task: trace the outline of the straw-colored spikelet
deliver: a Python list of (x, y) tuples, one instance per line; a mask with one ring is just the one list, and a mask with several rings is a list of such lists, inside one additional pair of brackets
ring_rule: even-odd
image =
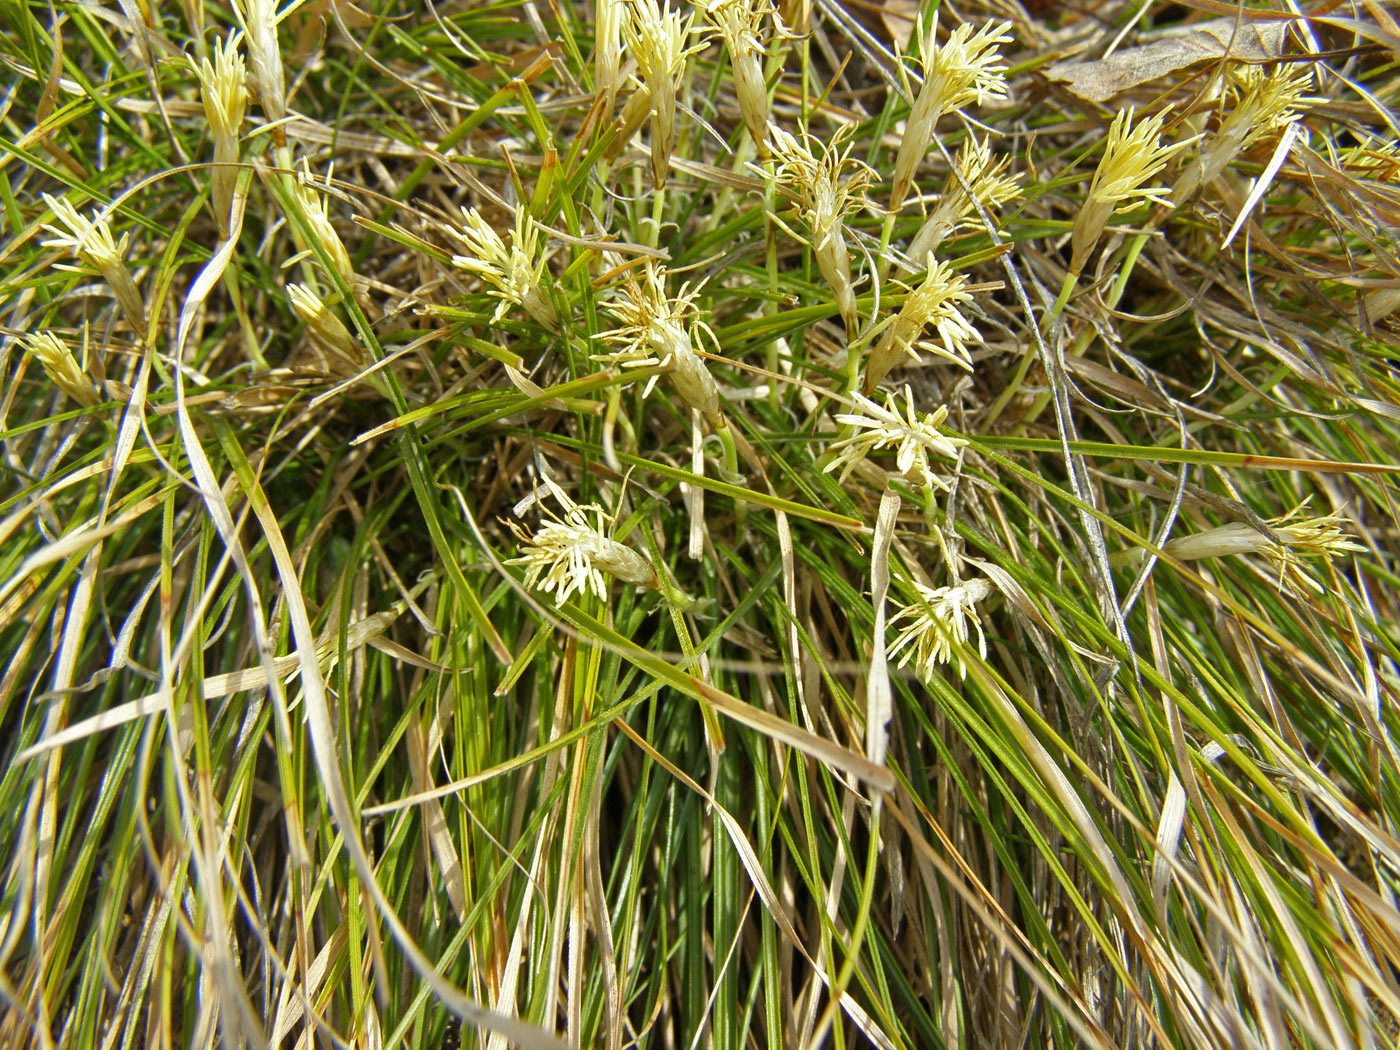
[(24, 343), (28, 351), (38, 362), (55, 386), (84, 406), (90, 407), (98, 403), (99, 397), (93, 380), (81, 367), (64, 341), (50, 332), (25, 335)]
[(1269, 71), (1255, 65), (1238, 65), (1231, 71), (1222, 100), (1222, 118), (1218, 132), (1206, 140), (1196, 161), (1187, 167), (1172, 193), (1173, 201), (1180, 202), (1218, 177), (1235, 158), (1258, 142), (1299, 119), (1298, 106), (1304, 102), (1304, 94), (1312, 85), (1312, 73), (1306, 67), (1300, 70), (1281, 66)]
[(1346, 553), (1366, 550), (1345, 533), (1348, 520), (1335, 513), (1320, 517), (1293, 520), (1301, 510), (1301, 506), (1282, 517), (1269, 522), (1273, 537), (1247, 523), (1233, 522), (1194, 534), (1172, 539), (1162, 547), (1166, 553), (1182, 561), (1255, 554), (1262, 556), (1278, 568), (1280, 586), (1287, 582), (1314, 590), (1318, 589), (1317, 583), (1301, 571), (1300, 558), (1331, 558)]
[(98, 272), (107, 281), (127, 321), (138, 331), (143, 331), (145, 324), (145, 305), (126, 264), (129, 235), (123, 234), (119, 240), (114, 240), (106, 217), (90, 220), (80, 214), (67, 200), (44, 194), (43, 201), (55, 214), (55, 224), (44, 224), (42, 228), (54, 236), (42, 243), (46, 247), (59, 248), (74, 256), (87, 267)]
[(307, 165), (304, 161), (293, 189), (303, 219), (307, 224), (312, 239), (322, 247), (330, 258), (333, 267), (347, 286), (353, 286), (355, 279), (353, 264), (349, 253), (330, 219), (328, 199), (316, 187)]
[(523, 208), (517, 209), (510, 247), (474, 207), (462, 210), (463, 222), (459, 229), (451, 231), (467, 251), (453, 256), (453, 265), (479, 276), (499, 303), (492, 319), (499, 322), (513, 305), (522, 307), (536, 322), (551, 330), (557, 329), (558, 318), (545, 284), (549, 254), (534, 220)]
[(947, 482), (931, 468), (930, 455), (955, 460), (960, 448), (968, 444), (966, 440), (942, 432), (940, 428), (947, 416), (947, 406), (939, 406), (933, 413), (921, 414), (915, 409), (911, 389), (906, 385), (903, 394), (903, 415), (895, 394), (888, 394), (885, 408), (859, 394), (853, 396), (857, 412), (838, 414), (835, 420), (843, 426), (853, 428), (854, 432), (832, 444), (830, 451), (836, 454), (826, 466), (824, 472), (840, 469), (839, 480), (843, 483), (854, 468), (874, 452), (892, 449), (896, 451), (896, 472), (922, 488), (948, 488)]
[(286, 287), (290, 303), (294, 312), (301, 321), (307, 325), (308, 335), (317, 346), (328, 352), (355, 372), (365, 364), (364, 354), (346, 326), (326, 304), (315, 291), (301, 284), (289, 283)]
[(597, 0), (595, 14), (595, 76), (597, 89), (606, 99), (605, 118), (610, 117), (621, 85), (622, 47), (622, 24), (628, 16), (625, 8), (626, 0)]
[[(941, 244), (944, 239), (979, 206), (984, 210), (993, 211), (1020, 195), (1021, 177), (1018, 173), (1007, 174), (1009, 158), (994, 159), (988, 143), (970, 135), (955, 160), (956, 171), (949, 175), (937, 205), (910, 245), (908, 255), (911, 259), (922, 261)], [(964, 184), (972, 189), (971, 197), (964, 188)]]
[(890, 210), (897, 213), (901, 208), (918, 166), (927, 153), (936, 124), (943, 115), (966, 106), (1006, 98), (1005, 69), (999, 46), (1012, 40), (1009, 23), (987, 23), (974, 33), (971, 24), (959, 25), (941, 47), (933, 46), (932, 31), (921, 40), (921, 52), (924, 56), (924, 81), (911, 109), (895, 163)]
[(736, 93), (745, 124), (754, 143), (762, 150), (766, 141), (770, 107), (763, 71), (764, 46), (760, 37), (765, 16), (776, 19), (776, 12), (770, 0), (702, 0), (702, 9), (723, 40), (730, 57)]
[(866, 203), (865, 193), (874, 177), (873, 169), (849, 156), (854, 144), (842, 145), (844, 128), (834, 136), (830, 144), (819, 143), (812, 135), (804, 132), (801, 140), (775, 125), (769, 125), (769, 143), (776, 164), (774, 178), (796, 205), (798, 213), (809, 229), (812, 249), (820, 270), (832, 291), (849, 335), (854, 337), (859, 321), (844, 226), (846, 217)]
[(211, 178), (211, 196), (222, 236), (229, 234), (229, 216), (238, 174), (236, 166), (241, 158), (240, 135), (246, 111), (247, 97), (245, 64), (239, 49), (241, 34), (235, 32), (214, 45), (212, 62), (208, 57), (193, 65), (200, 82), (203, 106), (210, 129), (214, 152), (214, 166)]
[(269, 121), (280, 121), (286, 114), (285, 81), (277, 31), (279, 17), (276, 8), (276, 0), (235, 0), (235, 11), (246, 34), (250, 72), (249, 79), (258, 102)]
[[(669, 368), (673, 385), (683, 401), (700, 412), (713, 429), (719, 430), (728, 426), (720, 410), (718, 389), (703, 360), (696, 354), (691, 333), (705, 334), (714, 345), (714, 334), (698, 316), (694, 301), (700, 290), (683, 286), (675, 297), (666, 295), (666, 268), (648, 261), (640, 279), (630, 275), (619, 296), (600, 304), (621, 322), (617, 328), (598, 334), (603, 342), (617, 348), (614, 352), (594, 355), (593, 360), (626, 368), (651, 367)], [(654, 375), (642, 394), (647, 397), (657, 380)]]
[(629, 0), (630, 17), (624, 19), (622, 29), (627, 54), (636, 61), (641, 78), (649, 91), (651, 111), (651, 158), (654, 184), (658, 189), (665, 184), (675, 140), (675, 118), (680, 77), (688, 56), (705, 47), (704, 43), (688, 45), (694, 28), (695, 14), (684, 15), (671, 9), (669, 0), (662, 6), (655, 0)]
[(939, 665), (955, 660), (960, 678), (965, 676), (966, 669), (962, 650), (970, 640), (970, 627), (977, 632), (979, 654), (985, 659), (987, 650), (977, 605), (991, 595), (991, 585), (986, 579), (972, 579), (953, 586), (932, 588), (913, 580), (918, 596), (916, 601), (899, 609), (890, 619), (890, 627), (903, 623), (888, 651), (889, 659), (898, 658), (898, 666), (904, 667), (912, 660), (920, 677), (926, 679), (933, 678)]
[[(868, 396), (890, 371), (912, 352), (923, 349), (969, 370), (973, 367), (967, 343), (978, 340), (978, 333), (960, 311), (959, 305), (971, 301), (972, 295), (966, 290), (967, 280), (960, 274), (955, 274), (947, 263), (937, 262), (929, 253), (925, 278), (917, 287), (910, 289), (904, 304), (867, 360), (863, 390)], [(922, 338), (924, 330), (931, 325), (938, 340)]]
[(553, 594), (556, 605), (562, 605), (574, 593), (591, 593), (601, 600), (606, 598), (607, 584), (604, 573), (623, 581), (655, 589), (660, 584), (650, 563), (633, 549), (607, 535), (605, 531), (611, 524), (611, 518), (597, 505), (576, 505), (561, 492), (556, 492), (564, 507), (564, 518), (555, 518), (536, 531), (513, 521), (505, 522), (520, 543), (520, 556), (509, 560), (507, 564), (523, 565), (526, 570), (525, 585)]
[(1073, 229), (1071, 274), (1081, 274), (1090, 254), (1115, 211), (1123, 207), (1147, 200), (1171, 204), (1164, 196), (1167, 187), (1149, 185), (1162, 171), (1172, 156), (1190, 140), (1166, 146), (1161, 145), (1164, 115), (1156, 114), (1134, 124), (1134, 109), (1119, 110), (1110, 128), (1101, 161), (1093, 177), (1087, 198), (1078, 215)]

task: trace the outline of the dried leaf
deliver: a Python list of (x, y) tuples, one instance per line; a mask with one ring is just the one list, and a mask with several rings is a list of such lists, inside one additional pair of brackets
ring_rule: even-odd
[(1091, 102), (1103, 102), (1134, 87), (1160, 78), (1191, 65), (1228, 57), (1241, 61), (1264, 61), (1278, 57), (1283, 51), (1285, 28), (1284, 22), (1240, 23), (1232, 18), (1222, 18), (1195, 26), (1189, 33), (1175, 35), (1089, 61), (1061, 61), (1050, 66), (1046, 73), (1052, 79), (1064, 81), (1071, 92)]

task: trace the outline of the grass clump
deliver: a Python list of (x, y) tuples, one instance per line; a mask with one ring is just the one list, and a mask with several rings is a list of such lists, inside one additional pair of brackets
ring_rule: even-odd
[(844, 7), (726, 0), (369, 7), (190, 0), (169, 6), (7, 3), (0, 45), (11, 80), (0, 107), (1, 645), (0, 1044), (41, 1046), (926, 1047), (1390, 1047), (1400, 1035), (1396, 718), (1397, 174), (1391, 25), (1369, 6), (1304, 18), (1282, 3), (1209, 14), (1174, 5)]

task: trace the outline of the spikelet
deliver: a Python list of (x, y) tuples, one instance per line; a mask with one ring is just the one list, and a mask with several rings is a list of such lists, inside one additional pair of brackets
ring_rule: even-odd
[(1164, 114), (1156, 114), (1134, 124), (1134, 109), (1119, 110), (1110, 128), (1101, 160), (1092, 180), (1087, 198), (1078, 215), (1073, 229), (1071, 273), (1077, 275), (1083, 272), (1083, 268), (1114, 212), (1121, 208), (1148, 200), (1170, 205), (1164, 195), (1167, 187), (1149, 185), (1162, 171), (1171, 157), (1190, 140), (1164, 146), (1161, 142)]
[(210, 129), (214, 152), (214, 165), (211, 177), (211, 196), (222, 236), (228, 236), (230, 212), (238, 174), (236, 166), (241, 158), (240, 135), (246, 111), (247, 97), (245, 64), (240, 51), (241, 34), (235, 32), (214, 44), (212, 63), (207, 57), (197, 64), (191, 62), (200, 81), (203, 106)]
[(1168, 541), (1163, 548), (1166, 553), (1182, 561), (1256, 554), (1262, 556), (1278, 569), (1280, 588), (1287, 584), (1297, 589), (1319, 590), (1319, 585), (1301, 569), (1301, 558), (1332, 558), (1348, 552), (1358, 552), (1366, 549), (1345, 533), (1348, 520), (1335, 513), (1319, 517), (1294, 520), (1303, 508), (1301, 504), (1282, 517), (1269, 521), (1273, 537), (1247, 523), (1234, 522)]
[[(880, 342), (867, 358), (863, 391), (868, 396), (890, 371), (912, 352), (923, 349), (971, 371), (972, 366), (968, 343), (978, 339), (977, 331), (960, 311), (959, 305), (971, 301), (972, 295), (966, 289), (967, 280), (960, 274), (955, 274), (946, 263), (938, 262), (929, 253), (925, 278), (917, 287), (910, 289), (904, 304), (883, 335)], [(929, 326), (933, 327), (937, 340), (922, 338), (923, 331)]]
[(774, 179), (793, 201), (811, 236), (812, 249), (822, 275), (831, 289), (850, 337), (856, 333), (859, 321), (845, 232), (845, 218), (867, 202), (864, 195), (874, 176), (873, 169), (849, 156), (854, 144), (843, 145), (844, 128), (835, 135), (829, 145), (820, 143), (806, 131), (800, 139), (775, 125), (769, 125), (769, 145), (776, 164)]
[(119, 306), (129, 323), (139, 332), (143, 332), (145, 325), (145, 305), (126, 264), (129, 235), (123, 234), (119, 240), (114, 240), (106, 217), (90, 220), (83, 216), (65, 199), (43, 194), (43, 201), (55, 214), (55, 224), (44, 224), (42, 228), (53, 235), (42, 245), (65, 250), (87, 267), (101, 274), (111, 288)]
[(277, 31), (279, 17), (276, 8), (276, 0), (234, 0), (234, 9), (246, 35), (250, 72), (249, 80), (259, 103), (269, 121), (280, 121), (286, 114), (285, 81)]
[(1298, 106), (1304, 102), (1303, 94), (1312, 86), (1312, 73), (1307, 67), (1302, 70), (1281, 66), (1269, 71), (1254, 65), (1238, 65), (1231, 71), (1223, 99), (1223, 116), (1218, 132), (1207, 140), (1197, 159), (1187, 167), (1172, 194), (1173, 201), (1180, 202), (1187, 199), (1197, 190), (1215, 180), (1235, 158), (1261, 140), (1277, 132), (1299, 118)]
[(331, 310), (315, 291), (302, 284), (289, 283), (286, 287), (290, 304), (297, 317), (307, 325), (308, 333), (314, 344), (329, 353), (352, 372), (358, 371), (365, 364), (365, 356), (345, 324)]
[(1011, 41), (1010, 23), (987, 23), (974, 33), (971, 24), (959, 25), (941, 47), (933, 46), (932, 31), (921, 42), (921, 52), (924, 56), (924, 81), (911, 109), (896, 159), (891, 196), (890, 211), (899, 212), (918, 166), (926, 156), (937, 122), (943, 115), (966, 106), (1006, 98), (1005, 67), (999, 46)]
[(328, 198), (316, 188), (307, 163), (303, 161), (302, 168), (293, 187), (293, 191), (303, 219), (307, 224), (312, 239), (322, 247), (330, 258), (333, 267), (347, 286), (354, 287), (355, 275), (350, 255), (329, 217)]

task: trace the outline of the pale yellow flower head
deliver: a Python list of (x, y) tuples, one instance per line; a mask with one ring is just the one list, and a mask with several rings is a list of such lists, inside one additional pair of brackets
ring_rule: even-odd
[[(946, 180), (941, 198), (921, 229), (909, 246), (908, 255), (913, 260), (923, 260), (961, 223), (971, 215), (977, 206), (992, 212), (1020, 195), (1022, 176), (1017, 173), (1008, 173), (1009, 157), (994, 157), (989, 142), (969, 135), (955, 160), (955, 169)], [(970, 197), (964, 185), (971, 188)]]
[(938, 120), (947, 113), (972, 105), (1006, 98), (1005, 67), (999, 46), (1012, 40), (1009, 23), (989, 23), (975, 32), (969, 23), (957, 27), (943, 46), (933, 46), (932, 31), (921, 39), (921, 52), (924, 56), (924, 81), (912, 105), (897, 155), (892, 182), (890, 209), (896, 212), (901, 208), (918, 167), (926, 155)]
[(1089, 255), (1115, 211), (1145, 201), (1154, 201), (1169, 206), (1168, 187), (1153, 184), (1168, 162), (1189, 140), (1167, 145), (1161, 143), (1165, 115), (1158, 113), (1134, 123), (1134, 110), (1130, 108), (1118, 112), (1109, 130), (1101, 160), (1090, 185), (1088, 196), (1077, 217), (1072, 236), (1072, 273), (1080, 273)]
[(359, 368), (364, 355), (347, 327), (314, 290), (302, 284), (290, 283), (286, 287), (289, 301), (294, 313), (308, 328), (308, 333), (317, 345), (331, 352), (353, 368)]
[(269, 120), (279, 120), (286, 115), (285, 80), (277, 30), (280, 18), (276, 8), (276, 0), (234, 0), (235, 12), (245, 31), (251, 74), (250, 79), (259, 103)]
[(853, 433), (833, 443), (830, 450), (836, 454), (826, 466), (824, 472), (840, 469), (839, 480), (843, 483), (856, 466), (874, 453), (893, 449), (896, 454), (896, 471), (918, 486), (945, 489), (949, 486), (930, 464), (930, 456), (954, 460), (967, 440), (941, 432), (941, 427), (947, 416), (947, 406), (940, 406), (932, 413), (919, 413), (915, 407), (911, 390), (905, 386), (902, 407), (894, 394), (889, 394), (884, 407), (859, 394), (853, 396), (856, 411), (837, 415), (835, 420), (843, 426), (853, 428)]
[(83, 264), (101, 274), (109, 284), (120, 308), (130, 324), (138, 330), (144, 329), (145, 305), (127, 266), (128, 234), (114, 240), (108, 219), (101, 216), (91, 220), (80, 214), (68, 200), (43, 194), (43, 201), (54, 212), (55, 222), (41, 227), (53, 236), (42, 243), (46, 247), (57, 248), (74, 256)]
[(917, 600), (899, 609), (890, 620), (890, 627), (902, 624), (887, 653), (890, 660), (898, 657), (897, 665), (902, 668), (912, 661), (920, 678), (931, 679), (936, 673), (939, 665), (955, 661), (960, 677), (965, 676), (966, 669), (963, 651), (969, 642), (972, 629), (977, 633), (979, 654), (985, 659), (987, 648), (977, 606), (990, 595), (992, 588), (986, 579), (972, 579), (953, 586), (932, 588), (916, 581)]
[[(906, 300), (866, 362), (864, 392), (870, 394), (891, 370), (913, 352), (923, 350), (968, 370), (972, 368), (969, 344), (979, 340), (977, 331), (959, 308), (972, 300), (965, 277), (954, 272), (946, 262), (938, 262), (930, 253), (926, 257), (927, 269), (923, 281), (909, 290)], [(932, 329), (933, 337), (924, 335), (927, 329)]]
[(492, 319), (499, 322), (513, 304), (520, 307), (545, 328), (557, 328), (558, 318), (547, 291), (546, 278), (549, 254), (537, 224), (524, 208), (517, 209), (511, 243), (507, 244), (493, 226), (474, 208), (462, 208), (463, 223), (453, 234), (467, 251), (453, 256), (453, 265), (479, 276), (499, 303)]
[[(771, 123), (766, 136), (774, 162), (773, 180), (794, 203), (798, 213), (810, 231), (812, 248), (820, 271), (830, 287), (850, 336), (858, 329), (857, 303), (845, 236), (845, 217), (868, 203), (865, 193), (876, 174), (870, 167), (850, 156), (855, 143), (846, 143), (844, 129), (838, 131), (829, 143), (822, 143), (806, 131), (799, 138)], [(762, 167), (752, 166), (761, 174), (767, 174)]]
[(235, 32), (214, 43), (213, 58), (205, 57), (197, 63), (190, 61), (200, 81), (202, 102), (211, 130), (216, 138), (237, 137), (241, 131), (248, 99), (245, 64), (240, 49), (242, 33)]
[(26, 348), (39, 364), (52, 382), (67, 395), (87, 407), (97, 404), (99, 400), (96, 387), (91, 377), (84, 372), (66, 343), (51, 332), (44, 332), (24, 336), (23, 341)]
[[(704, 334), (713, 345), (718, 345), (712, 331), (699, 317), (699, 309), (693, 304), (701, 289), (684, 285), (674, 297), (666, 292), (666, 268), (648, 261), (639, 277), (630, 274), (618, 295), (600, 304), (620, 322), (617, 328), (599, 333), (598, 339), (615, 348), (612, 352), (593, 355), (592, 360), (625, 368), (655, 367), (669, 369), (676, 391), (687, 404), (699, 411), (714, 428), (719, 429), (727, 425), (720, 411), (718, 388), (694, 346), (693, 334)], [(642, 394), (650, 395), (658, 376), (652, 376)]]
[(651, 564), (633, 549), (606, 534), (613, 520), (597, 505), (577, 505), (560, 491), (555, 491), (565, 510), (562, 518), (554, 518), (535, 532), (513, 520), (505, 523), (519, 542), (521, 554), (506, 563), (525, 566), (525, 585), (554, 595), (555, 604), (562, 605), (573, 594), (591, 593), (601, 600), (606, 598), (608, 584), (604, 574), (641, 586), (656, 588), (659, 583)]

